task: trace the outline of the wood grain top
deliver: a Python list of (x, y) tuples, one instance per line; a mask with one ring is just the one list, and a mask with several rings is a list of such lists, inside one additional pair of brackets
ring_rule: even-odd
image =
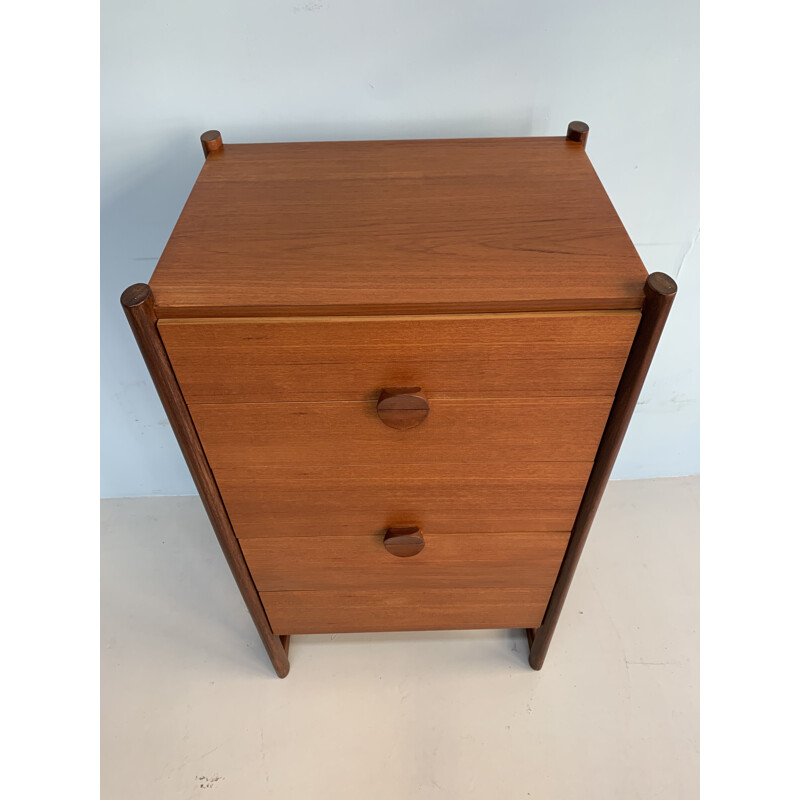
[(554, 138), (527, 138), (254, 144), (229, 144), (209, 154), (150, 282), (159, 317), (377, 314), (641, 308), (647, 273), (580, 143)]

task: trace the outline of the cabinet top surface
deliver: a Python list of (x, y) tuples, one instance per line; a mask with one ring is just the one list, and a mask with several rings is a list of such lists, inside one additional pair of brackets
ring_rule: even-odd
[(255, 144), (229, 144), (209, 154), (150, 281), (159, 316), (470, 312), (640, 308), (647, 273), (581, 145), (557, 137), (531, 138)]

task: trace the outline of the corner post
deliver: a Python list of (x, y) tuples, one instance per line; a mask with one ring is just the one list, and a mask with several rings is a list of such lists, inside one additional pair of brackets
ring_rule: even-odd
[(289, 672), (288, 649), (288, 637), (279, 637), (273, 633), (257, 590), (249, 571), (191, 417), (157, 328), (157, 319), (150, 287), (146, 284), (135, 284), (124, 291), (121, 297), (122, 306), (151, 377), (227, 561), (276, 672), (279, 677), (284, 678)]
[(209, 130), (200, 135), (201, 144), (205, 158), (208, 158), (209, 154), (223, 149), (223, 142), (220, 132), (216, 130)]
[(589, 132), (589, 127), (585, 122), (579, 121), (573, 121), (569, 123), (566, 135), (566, 140), (577, 143), (585, 148)]
[(657, 272), (649, 275), (645, 284), (641, 319), (623, 372), (587, 485), (576, 518), (561, 567), (547, 608), (541, 626), (535, 630), (528, 630), (528, 638), (531, 648), (529, 663), (534, 670), (541, 669), (580, 556), (617, 456), (677, 291), (677, 284), (666, 274)]

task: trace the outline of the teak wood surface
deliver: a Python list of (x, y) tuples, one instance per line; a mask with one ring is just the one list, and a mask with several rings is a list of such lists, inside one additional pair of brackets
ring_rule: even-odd
[(398, 558), (386, 551), (382, 536), (333, 536), (326, 533), (316, 537), (280, 537), (241, 540), (242, 549), (257, 588), (268, 595), (272, 590), (330, 590), (357, 587), (365, 589), (414, 589), (536, 587), (551, 592), (569, 537), (569, 531), (541, 533), (435, 534), (424, 533), (425, 546), (420, 552), (407, 558)]
[(493, 463), (490, 469), (483, 463), (376, 464), (341, 467), (298, 465), (217, 468), (214, 473), (238, 538), (282, 536), (318, 536), (322, 525), (326, 533), (337, 535), (376, 535), (387, 527), (414, 520), (429, 534), (446, 534), (450, 532), (562, 531), (571, 530), (593, 462), (521, 462)]
[(188, 403), (317, 401), (324, 400), (377, 400), (382, 387), (421, 386), (429, 399), (444, 397), (477, 397), (614, 396), (640, 317), (639, 311), (607, 312), (372, 317), (181, 320), (160, 320), (159, 330)]
[(150, 282), (160, 317), (312, 314), (374, 314), (641, 308), (646, 271), (580, 143), (554, 138), (525, 138), (251, 144), (226, 144), (209, 153)]
[(439, 630), (447, 629), (536, 628), (541, 622), (549, 595), (549, 588), (527, 588), (416, 589), (297, 591), (277, 591), (262, 594), (263, 601), (269, 608), (270, 620), (276, 632), (293, 634)]

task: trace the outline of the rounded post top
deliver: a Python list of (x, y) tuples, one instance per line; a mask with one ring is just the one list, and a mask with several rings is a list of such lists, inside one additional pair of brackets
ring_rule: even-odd
[(585, 145), (588, 137), (589, 127), (585, 122), (579, 121), (571, 121), (568, 126), (566, 137), (568, 141), (576, 142)]
[(676, 282), (669, 276), (662, 272), (654, 272), (649, 275), (646, 282), (645, 287), (646, 294), (665, 298), (674, 296), (678, 289)]
[(223, 144), (221, 135), (218, 130), (209, 130), (201, 134), (200, 139), (204, 154), (207, 158), (210, 153), (223, 149)]
[(140, 305), (148, 300), (151, 296), (151, 290), (148, 284), (142, 283), (137, 283), (125, 289), (121, 296), (120, 301), (123, 307), (128, 308), (132, 308)]

